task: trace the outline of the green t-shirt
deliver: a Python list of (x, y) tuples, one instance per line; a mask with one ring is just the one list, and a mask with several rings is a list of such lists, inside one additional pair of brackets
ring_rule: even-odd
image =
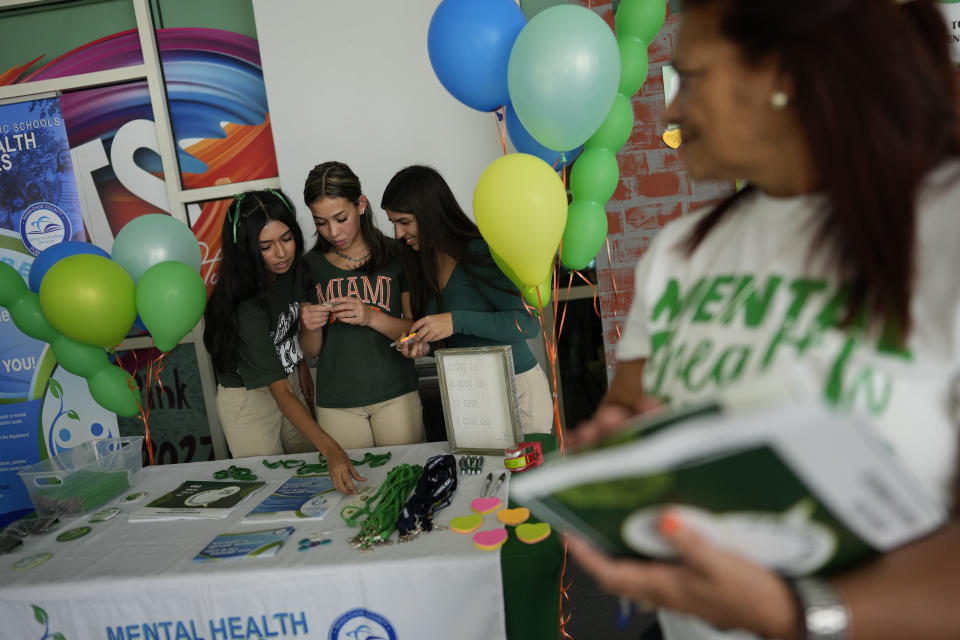
[[(510, 345), (514, 362), (514, 371), (519, 374), (532, 369), (538, 362), (525, 341), (539, 334), (539, 322), (526, 311), (520, 294), (516, 288), (488, 257), (489, 262), (478, 268), (470, 266), (472, 271), (487, 281), (485, 282), (470, 275), (464, 266), (458, 263), (454, 268), (446, 285), (441, 293), (442, 310), (434, 298), (427, 302), (426, 315), (451, 311), (453, 320), (453, 335), (446, 339), (446, 346), (451, 348)], [(479, 239), (470, 242), (467, 249), (470, 253), (489, 256), (489, 250), (485, 242)]]
[(218, 372), (219, 383), (225, 387), (235, 387), (258, 388), (287, 377), (304, 358), (299, 339), (299, 302), (305, 300), (312, 300), (313, 291), (308, 287), (300, 269), (295, 269), (279, 276), (272, 283), (267, 292), (265, 309), (256, 298), (247, 299), (237, 308), (238, 342), (232, 365), (228, 372)]
[[(326, 408), (343, 408), (364, 406), (388, 400), (417, 390), (417, 376), (414, 361), (405, 357), (390, 345), (391, 339), (371, 328), (334, 322), (325, 327), (322, 348), (317, 361), (316, 390), (316, 405)], [(355, 297), (394, 317), (402, 317), (401, 296), (408, 288), (399, 259), (395, 258), (382, 270), (372, 273), (362, 270), (344, 270), (332, 265), (320, 252), (312, 251), (306, 257), (316, 288), (317, 301), (321, 302), (338, 297)]]

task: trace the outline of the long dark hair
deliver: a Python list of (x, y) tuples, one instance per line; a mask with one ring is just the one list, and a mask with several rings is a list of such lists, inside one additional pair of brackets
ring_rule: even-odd
[(428, 301), (433, 297), (441, 306), (441, 299), (436, 259), (438, 251), (449, 255), (474, 278), (498, 289), (504, 289), (479, 273), (478, 268), (493, 266), (492, 257), (486, 252), (479, 254), (467, 250), (467, 244), (482, 237), (478, 228), (463, 211), (447, 183), (438, 171), (429, 166), (413, 165), (400, 170), (390, 180), (383, 193), (381, 209), (414, 215), (417, 222), (418, 252), (401, 243), (400, 255), (410, 280), (411, 306), (415, 317), (424, 316)]
[(268, 189), (239, 194), (230, 205), (222, 228), (221, 237), (223, 255), (217, 282), (211, 294), (205, 311), (204, 344), (217, 371), (226, 372), (234, 356), (238, 339), (237, 308), (243, 301), (253, 298), (265, 308), (272, 275), (265, 267), (259, 246), (259, 233), (269, 221), (274, 220), (288, 225), (295, 241), (296, 249), (289, 272), (303, 277), (305, 286), (309, 286), (306, 277), (306, 270), (301, 268), (304, 245), (303, 235), (289, 199), (279, 190)]
[[(344, 162), (330, 161), (316, 165), (309, 173), (304, 184), (304, 202), (308, 207), (315, 202), (324, 198), (343, 198), (359, 207), (360, 197), (363, 193), (360, 181), (356, 174)], [(397, 242), (383, 234), (373, 223), (373, 205), (368, 201), (367, 211), (360, 215), (360, 227), (362, 235), (371, 253), (370, 258), (359, 269), (370, 272), (384, 268), (397, 253)], [(335, 247), (318, 233), (317, 245), (314, 250), (323, 253), (331, 251)]]
[[(823, 251), (850, 288), (844, 325), (851, 326), (864, 312), (871, 321), (892, 323), (906, 340), (911, 324), (909, 309), (915, 271), (915, 200), (925, 173), (948, 157), (960, 155), (955, 83), (943, 18), (931, 0), (913, 0), (902, 4), (891, 0), (684, 0), (685, 10), (718, 10), (721, 34), (738, 46), (746, 63), (776, 59), (796, 90), (791, 101), (809, 146), (820, 187), (829, 199), (816, 230), (816, 251)], [(684, 245), (691, 253), (737, 202), (753, 190), (749, 187), (722, 202), (695, 226)]]

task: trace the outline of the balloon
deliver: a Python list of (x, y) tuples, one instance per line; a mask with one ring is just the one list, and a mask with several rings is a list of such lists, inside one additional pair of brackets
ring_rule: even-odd
[(525, 286), (538, 286), (545, 282), (552, 271), (553, 261), (566, 221), (567, 197), (563, 184), (556, 172), (546, 163), (532, 155), (516, 153), (495, 159), (482, 173), (475, 188), (473, 205), (477, 226), (487, 243)]
[(606, 240), (607, 228), (607, 219), (603, 204), (598, 202), (586, 200), (575, 200), (569, 207), (567, 224), (564, 232), (561, 253), (561, 261), (563, 265), (572, 270), (579, 270), (584, 268), (594, 259)]
[(526, 130), (540, 143), (550, 149), (572, 149), (585, 142), (601, 123), (609, 111), (617, 92), (621, 66), (616, 38), (603, 19), (585, 7), (574, 5), (558, 5), (540, 12), (521, 31), (511, 51), (508, 69), (509, 96), (516, 113)]
[(55, 358), (62, 367), (75, 375), (88, 379), (110, 364), (105, 351), (102, 347), (80, 343), (61, 334), (57, 335), (50, 343)]
[(615, 30), (619, 37), (628, 36), (639, 39), (648, 44), (654, 39), (664, 22), (666, 15), (666, 0), (623, 0), (617, 10), (615, 16)]
[(128, 417), (136, 416), (139, 412), (139, 388), (127, 372), (115, 365), (109, 365), (88, 379), (88, 388), (93, 398), (103, 407), (120, 415)]
[(9, 308), (13, 303), (21, 298), (28, 290), (27, 286), (24, 282), (22, 277), (13, 267), (6, 263), (0, 261), (0, 306)]
[(618, 93), (610, 110), (603, 122), (597, 130), (587, 141), (586, 146), (604, 147), (616, 153), (628, 140), (633, 130), (634, 114), (629, 97), (622, 93)]
[[(561, 170), (565, 165), (560, 152), (546, 148), (538, 142), (523, 128), (511, 104), (507, 104), (505, 110), (505, 123), (507, 132), (513, 145), (518, 152), (534, 155), (553, 167), (557, 171)], [(567, 166), (579, 155), (584, 147), (580, 146), (574, 149), (563, 152)]]
[(550, 300), (552, 275), (548, 275), (547, 280), (539, 286), (528, 286), (522, 283), (510, 267), (491, 249), (491, 256), (503, 274), (506, 275), (522, 294), (527, 303), (533, 307), (538, 309), (547, 304)]
[(38, 295), (30, 291), (24, 287), (24, 293), (19, 299), (8, 306), (8, 310), (14, 323), (21, 332), (32, 338), (46, 342), (51, 342), (57, 337), (61, 335), (52, 324), (48, 321), (41, 308)]
[(207, 299), (205, 285), (202, 278), (192, 269), (183, 263), (170, 261), (154, 265), (147, 270), (137, 284), (135, 292), (136, 305), (144, 324), (150, 332), (158, 349), (166, 353), (175, 347), (179, 342), (197, 323), (202, 316)]
[(520, 0), (520, 6), (528, 20), (540, 12), (550, 7), (560, 4), (570, 4), (572, 0)]
[(116, 236), (112, 251), (112, 259), (124, 269), (136, 283), (147, 269), (157, 263), (168, 261), (177, 261), (187, 264), (199, 273), (201, 266), (201, 250), (198, 242), (192, 231), (185, 225), (169, 215), (163, 214), (146, 214), (133, 219), (126, 224)]
[(98, 255), (109, 259), (110, 255), (98, 246), (86, 242), (66, 241), (51, 246), (41, 252), (35, 259), (30, 269), (28, 281), (29, 289), (38, 294), (42, 279), (51, 266), (63, 258), (73, 255), (85, 254)]
[(431, 64), (443, 87), (458, 100), (470, 107), (482, 111), (493, 111), (508, 102), (507, 67), (511, 49), (516, 38), (526, 23), (526, 17), (513, 0), (444, 0), (436, 8), (428, 28), (428, 51)]
[(638, 92), (646, 79), (648, 71), (648, 58), (647, 43), (637, 38), (621, 36), (617, 39), (621, 62), (620, 80), (618, 90), (627, 97), (631, 97)]
[(44, 315), (59, 332), (79, 342), (107, 347), (115, 345), (122, 341), (131, 326), (136, 315), (134, 299), (134, 285), (129, 275), (115, 262), (97, 255), (80, 254), (66, 257), (60, 260), (49, 269), (42, 281), (39, 296)]
[(604, 147), (588, 146), (573, 166), (570, 176), (571, 193), (574, 200), (592, 200), (597, 202), (604, 203), (612, 196), (619, 182), (619, 169), (615, 153)]

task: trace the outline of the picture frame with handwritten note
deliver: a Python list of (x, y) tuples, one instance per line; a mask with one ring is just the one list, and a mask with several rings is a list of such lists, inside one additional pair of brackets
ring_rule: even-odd
[(477, 453), (487, 455), (503, 455), (505, 449), (514, 447), (523, 439), (517, 404), (512, 351), (510, 345), (486, 347), (439, 349), (435, 353), (447, 437), (451, 453)]

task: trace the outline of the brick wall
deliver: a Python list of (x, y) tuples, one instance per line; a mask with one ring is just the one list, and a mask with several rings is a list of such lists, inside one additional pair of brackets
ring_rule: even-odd
[[(671, 149), (663, 142), (665, 104), (661, 68), (672, 57), (672, 42), (680, 16), (669, 10), (665, 25), (649, 47), (649, 69), (646, 82), (632, 101), (635, 116), (633, 134), (617, 155), (621, 179), (615, 194), (607, 204), (609, 259), (607, 250), (603, 248), (597, 258), (600, 300), (608, 376), (612, 376), (615, 361), (614, 352), (628, 312), (634, 289), (634, 266), (656, 233), (667, 222), (728, 194), (732, 189), (731, 183), (695, 182), (685, 172), (677, 150)], [(613, 6), (611, 2), (592, 2), (592, 9), (613, 26)]]

